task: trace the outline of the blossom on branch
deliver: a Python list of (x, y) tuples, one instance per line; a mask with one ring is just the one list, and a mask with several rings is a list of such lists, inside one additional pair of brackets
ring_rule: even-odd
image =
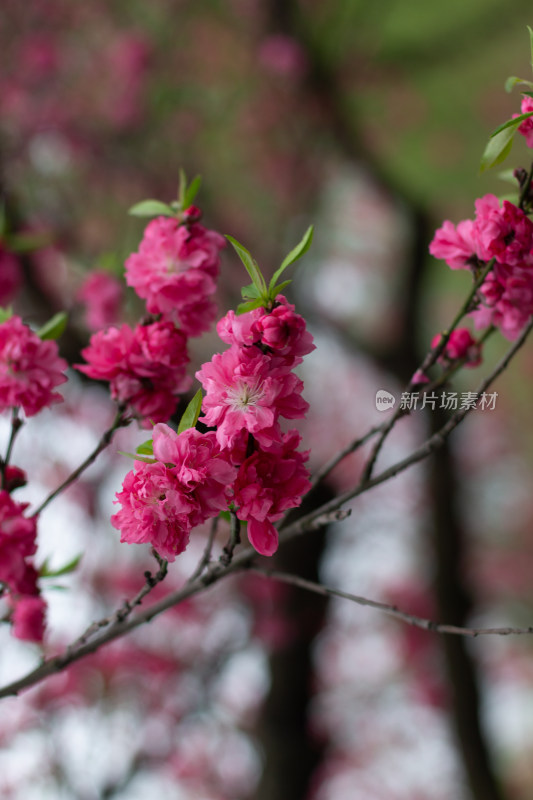
[(54, 391), (55, 387), (65, 382), (68, 378), (63, 374), (67, 367), (67, 362), (58, 355), (57, 343), (52, 340), (43, 341), (17, 316), (13, 316), (0, 324), (0, 411), (21, 406), (28, 417), (34, 415), (46, 407), (63, 400), (62, 396)]
[(280, 443), (269, 451), (257, 450), (241, 464), (234, 488), (234, 501), (237, 517), (241, 520), (248, 522), (248, 538), (255, 549), (262, 555), (270, 556), (278, 549), (278, 534), (272, 523), (280, 518), (286, 510), (299, 506), (303, 495), (310, 489), (309, 472), (304, 465), (309, 455), (308, 451), (303, 453), (297, 450), (301, 440), (299, 433), (294, 430), (284, 435)]
[(111, 519), (112, 524), (121, 532), (121, 541), (131, 543), (150, 543), (164, 559), (171, 561), (188, 546), (190, 530), (227, 508), (230, 489), (238, 470), (229, 462), (228, 455), (221, 452), (213, 432), (202, 434), (193, 428), (178, 434), (166, 425), (159, 424), (154, 427), (154, 451), (155, 463), (135, 462), (135, 470), (128, 473), (116, 501), (123, 507)]
[[(456, 361), (461, 359), (465, 359), (465, 366), (470, 367), (478, 366), (481, 362), (480, 345), (472, 336), (467, 328), (457, 328), (451, 333), (442, 355), (440, 356), (439, 361)], [(441, 334), (437, 334), (431, 341), (431, 346), (433, 349), (437, 347), (441, 339)]]
[(209, 328), (216, 315), (216, 305), (209, 299), (216, 289), (216, 279), (218, 275), (220, 250), (225, 246), (225, 239), (219, 234), (205, 228), (197, 222), (186, 224), (175, 218), (161, 216), (151, 221), (146, 228), (138, 252), (130, 255), (126, 262), (126, 281), (146, 303), (148, 311), (155, 314), (162, 314), (175, 322), (189, 335), (197, 335)]
[(204, 421), (207, 425), (217, 427), (217, 439), (221, 447), (230, 449), (243, 429), (247, 430), (259, 442), (267, 447), (280, 439), (279, 416), (290, 419), (303, 418), (308, 409), (308, 404), (301, 396), (303, 383), (296, 375), (285, 368), (272, 367), (271, 359), (258, 348), (233, 347), (220, 354), (215, 354), (211, 362), (205, 363), (195, 375), (206, 391), (203, 403)]
[(88, 365), (75, 365), (77, 369), (92, 378), (110, 382), (111, 395), (117, 402), (127, 404), (138, 418), (142, 427), (151, 427), (150, 420), (157, 422), (169, 420), (176, 408), (178, 397), (190, 387), (191, 379), (186, 373), (186, 366), (189, 362), (186, 336), (169, 321), (159, 321), (144, 325), (138, 325), (133, 329), (124, 323), (121, 327), (111, 327), (92, 336), (88, 347), (81, 352)]

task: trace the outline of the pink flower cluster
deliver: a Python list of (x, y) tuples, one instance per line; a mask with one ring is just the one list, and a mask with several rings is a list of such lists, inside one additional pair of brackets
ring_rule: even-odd
[(211, 298), (216, 289), (216, 279), (218, 275), (220, 250), (225, 246), (225, 240), (220, 234), (206, 229), (197, 222), (182, 224), (177, 218), (159, 217), (148, 224), (138, 252), (133, 254), (126, 261), (126, 281), (146, 303), (148, 312), (163, 315), (178, 324), (188, 335), (196, 336), (208, 329), (216, 317), (216, 307)]
[[(32, 517), (28, 518), (23, 515), (28, 504), (13, 501), (8, 491), (0, 489), (0, 585), (7, 594), (13, 626), (13, 632), (16, 637), (25, 640), (39, 642), (43, 640), (46, 605), (38, 590), (37, 581), (38, 575), (30, 559), (36, 553), (36, 519)], [(21, 485), (22, 471), (11, 467), (11, 473), (17, 472), (15, 485)], [(7, 475), (6, 486), (11, 483)]]
[(273, 522), (281, 517), (284, 511), (299, 504), (304, 493), (309, 489), (308, 472), (304, 465), (309, 454), (297, 452), (300, 437), (297, 431), (282, 432), (279, 418), (292, 419), (304, 418), (309, 405), (301, 396), (303, 384), (292, 370), (314, 347), (311, 335), (306, 330), (305, 321), (280, 294), (272, 310), (261, 308), (236, 316), (231, 310), (217, 325), (219, 336), (231, 347), (223, 353), (216, 355), (195, 374), (206, 391), (203, 403), (204, 423), (216, 427), (216, 436), (221, 449), (230, 453), (231, 462), (240, 466), (234, 489), (234, 506), (238, 519), (248, 522), (248, 535), (253, 546), (260, 554), (271, 555), (277, 550), (278, 538)]
[(21, 406), (27, 416), (33, 416), (44, 408), (63, 400), (62, 396), (53, 390), (68, 379), (63, 373), (67, 367), (66, 361), (59, 357), (57, 343), (51, 340), (44, 341), (15, 315), (0, 324), (0, 411)]
[(153, 437), (154, 463), (135, 462), (135, 470), (127, 474), (121, 492), (117, 494), (117, 500), (123, 507), (111, 519), (112, 524), (121, 531), (121, 541), (132, 543), (151, 543), (161, 556), (171, 561), (188, 546), (190, 530), (227, 507), (230, 488), (235, 478), (237, 470), (229, 461), (228, 454), (221, 452), (213, 432), (202, 434), (195, 429), (186, 430), (179, 435), (165, 424), (156, 424)]
[[(127, 325), (109, 327), (96, 332), (82, 353), (87, 365), (76, 365), (77, 369), (92, 378), (109, 381), (112, 397), (119, 403), (128, 407), (142, 427), (150, 427), (152, 422), (166, 422), (175, 411), (179, 396), (190, 387), (191, 380), (184, 372), (189, 361), (187, 350), (187, 336), (196, 336), (208, 329), (216, 314), (216, 307), (212, 299), (219, 270), (219, 252), (225, 245), (225, 239), (217, 233), (206, 229), (198, 223), (201, 211), (192, 207), (181, 213), (180, 218), (159, 217), (148, 223), (138, 251), (126, 260), (126, 281), (146, 303), (151, 316), (145, 324), (138, 325), (133, 329)], [(117, 288), (109, 284), (109, 277), (95, 273), (82, 290), (80, 297), (88, 303), (90, 324), (109, 322), (110, 316), (117, 311)]]
[(273, 524), (288, 509), (299, 505), (310, 485), (305, 464), (309, 454), (298, 450), (301, 438), (296, 430), (282, 431), (279, 418), (294, 419), (305, 416), (308, 406), (301, 396), (303, 384), (292, 370), (315, 347), (302, 319), (284, 297), (278, 296), (273, 310), (258, 309), (239, 316), (231, 312), (219, 322), (218, 329), (222, 339), (231, 345), (224, 353), (216, 355), (196, 373), (205, 390), (202, 422), (217, 429), (203, 434), (192, 428), (178, 435), (165, 425), (155, 425), (153, 443), (154, 463), (135, 462), (135, 470), (127, 475), (117, 501), (123, 506), (111, 521), (121, 531), (121, 541), (151, 543), (163, 557), (171, 560), (187, 546), (191, 529), (231, 504), (239, 520), (247, 522), (250, 542), (260, 554), (272, 555), (278, 547), (278, 534)]
[[(470, 332), (467, 328), (456, 328), (451, 334), (439, 360), (445, 364), (463, 359), (465, 359), (465, 366), (470, 367), (474, 367), (479, 365), (481, 361), (481, 349), (479, 344), (472, 336)], [(432, 340), (431, 347), (434, 348), (438, 345), (441, 339), (441, 335), (437, 334)]]
[(515, 338), (533, 313), (533, 223), (522, 209), (505, 200), (501, 206), (497, 198), (490, 194), (476, 200), (476, 220), (464, 220), (456, 226), (447, 220), (437, 231), (430, 245), (430, 253), (437, 258), (442, 259), (453, 269), (470, 268), (476, 272), (494, 258), (494, 267), (480, 288), (478, 306), (472, 313), (477, 328), (481, 328), (491, 324), (500, 328), (504, 336), (511, 340)]
[(168, 420), (175, 409), (178, 396), (190, 387), (191, 379), (186, 373), (186, 366), (189, 362), (186, 336), (169, 321), (158, 321), (145, 325), (139, 324), (133, 329), (125, 324), (98, 332), (92, 336), (89, 346), (81, 352), (88, 365), (76, 365), (78, 370), (90, 377), (99, 380), (109, 381), (112, 396), (118, 403), (129, 406), (143, 427), (151, 427), (150, 421), (159, 422)]

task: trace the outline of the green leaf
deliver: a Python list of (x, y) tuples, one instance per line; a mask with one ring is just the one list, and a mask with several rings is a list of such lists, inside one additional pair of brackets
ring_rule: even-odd
[(533, 69), (533, 31), (531, 27), (527, 26), (529, 32), (530, 42), (530, 62)]
[(503, 162), (511, 150), (514, 135), (516, 131), (516, 126), (514, 127), (507, 127), (489, 139), (481, 159), (480, 168), (480, 173), (498, 164)]
[(229, 523), (231, 519), (231, 515), (229, 510), (223, 510), (219, 512), (218, 518), (226, 521)]
[(48, 563), (50, 562), (46, 558), (39, 570), (39, 576), (44, 578), (61, 576), (73, 572), (79, 564), (82, 558), (83, 554), (80, 553), (65, 565), (57, 569), (50, 569)]
[(291, 282), (292, 284), (292, 280), (288, 279), (290, 280), (286, 280), (272, 288), (270, 291), (270, 294), (273, 300), (286, 286), (288, 286)]
[(183, 198), (182, 205), (183, 210), (189, 208), (192, 204), (200, 188), (202, 180), (200, 175), (197, 175), (191, 182), (184, 192)]
[(174, 213), (172, 209), (169, 205), (157, 200), (149, 199), (140, 202), (131, 207), (128, 213), (133, 216), (143, 217), (160, 216), (174, 216)]
[(200, 388), (189, 403), (180, 421), (178, 428), (178, 435), (184, 431), (195, 427), (199, 417), (201, 409), (203, 397), (201, 388)]
[(153, 456), (153, 440), (149, 439), (139, 445), (136, 449), (136, 454), (144, 455)]
[(292, 249), (283, 261), (281, 265), (272, 277), (269, 286), (269, 295), (270, 295), (278, 279), (285, 269), (304, 255), (310, 247), (313, 239), (313, 226), (310, 226), (305, 233), (303, 237), (296, 247)]
[(68, 320), (68, 316), (66, 312), (58, 312), (46, 323), (37, 331), (37, 334), (41, 340), (56, 340), (62, 335), (66, 328)]
[(0, 324), (6, 321), (12, 317), (13, 315), (13, 310), (11, 306), (4, 308), (0, 307)]
[(257, 299), (259, 296), (259, 292), (257, 288), (256, 288), (253, 283), (241, 288), (241, 293), (242, 297), (246, 300)]
[(511, 169), (502, 170), (502, 171), (498, 173), (498, 178), (505, 182), (513, 184), (516, 186), (518, 185), (517, 179), (514, 174), (515, 170), (511, 168)]
[(187, 188), (187, 180), (185, 171), (180, 167), (179, 174), (178, 199), (178, 205), (179, 209), (183, 209), (183, 204)]
[(239, 304), (237, 307), (236, 312), (237, 316), (242, 314), (260, 307), (264, 305), (264, 302), (262, 298), (258, 298), (260, 299), (253, 300)]
[(252, 280), (253, 284), (256, 288), (259, 295), (267, 295), (266, 283), (262, 275), (256, 262), (252, 257), (249, 251), (235, 239), (231, 235), (226, 235), (227, 240), (231, 243), (246, 269)]
[(119, 454), (137, 461), (139, 461), (150, 464), (156, 463), (156, 459), (142, 456), (138, 454), (124, 451), (117, 451)]
[(521, 122), (530, 117), (533, 116), (533, 112), (526, 112), (528, 113), (521, 114), (512, 119), (508, 120), (497, 128), (490, 134), (490, 138), (493, 138), (503, 131), (509, 128), (517, 128), (521, 123)]
[(505, 86), (505, 91), (509, 93), (511, 92), (513, 88), (517, 85), (525, 85), (533, 89), (533, 83), (524, 79), (522, 79), (516, 76), (511, 76), (506, 79)]
[(50, 233), (34, 233), (28, 232), (9, 235), (6, 240), (7, 247), (10, 252), (17, 253), (26, 253), (41, 249), (48, 246), (52, 243), (53, 239)]

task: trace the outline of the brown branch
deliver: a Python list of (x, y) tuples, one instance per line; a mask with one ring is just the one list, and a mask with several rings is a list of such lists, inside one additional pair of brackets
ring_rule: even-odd
[[(43, 661), (38, 667), (20, 679), (0, 688), (0, 698), (15, 694), (62, 670), (70, 664), (95, 651), (105, 644), (118, 638), (152, 619), (168, 609), (201, 592), (224, 577), (248, 567), (257, 555), (253, 548), (249, 547), (233, 557), (232, 563), (225, 565), (220, 563), (212, 564), (203, 575), (134, 616), (115, 614), (94, 624), (96, 630), (105, 629), (100, 636), (75, 647), (71, 645), (61, 654)], [(471, 408), (464, 408), (455, 413), (445, 425), (409, 456), (385, 470), (376, 477), (328, 502), (283, 529), (280, 534), (280, 543), (285, 542), (317, 526), (320, 520), (334, 521), (345, 514), (336, 514), (345, 503), (367, 490), (388, 480), (429, 455), (443, 444), (449, 435), (469, 412)], [(533, 327), (532, 320), (489, 376), (479, 386), (478, 393), (485, 391), (504, 369), (523, 344)]]
[(502, 627), (474, 628), (438, 623), (432, 620), (401, 611), (397, 606), (377, 601), (310, 581), (291, 574), (259, 567), (252, 565), (248, 569), (257, 574), (295, 586), (322, 595), (342, 598), (363, 606), (373, 608), (415, 627), (441, 634), (453, 635), (472, 638), (481, 636), (494, 635), (504, 636), (511, 635), (528, 635), (533, 634), (533, 626), (525, 627)]

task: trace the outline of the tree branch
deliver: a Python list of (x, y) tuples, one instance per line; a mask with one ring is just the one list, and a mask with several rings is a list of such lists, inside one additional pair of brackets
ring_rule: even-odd
[(481, 636), (494, 635), (504, 636), (511, 635), (528, 635), (533, 634), (533, 626), (523, 627), (504, 627), (472, 628), (440, 623), (402, 611), (395, 606), (329, 587), (319, 583), (309, 581), (292, 574), (250, 565), (249, 570), (254, 573), (304, 589), (321, 595), (342, 598), (362, 606), (373, 608), (415, 627), (441, 634), (445, 634), (473, 638)]

